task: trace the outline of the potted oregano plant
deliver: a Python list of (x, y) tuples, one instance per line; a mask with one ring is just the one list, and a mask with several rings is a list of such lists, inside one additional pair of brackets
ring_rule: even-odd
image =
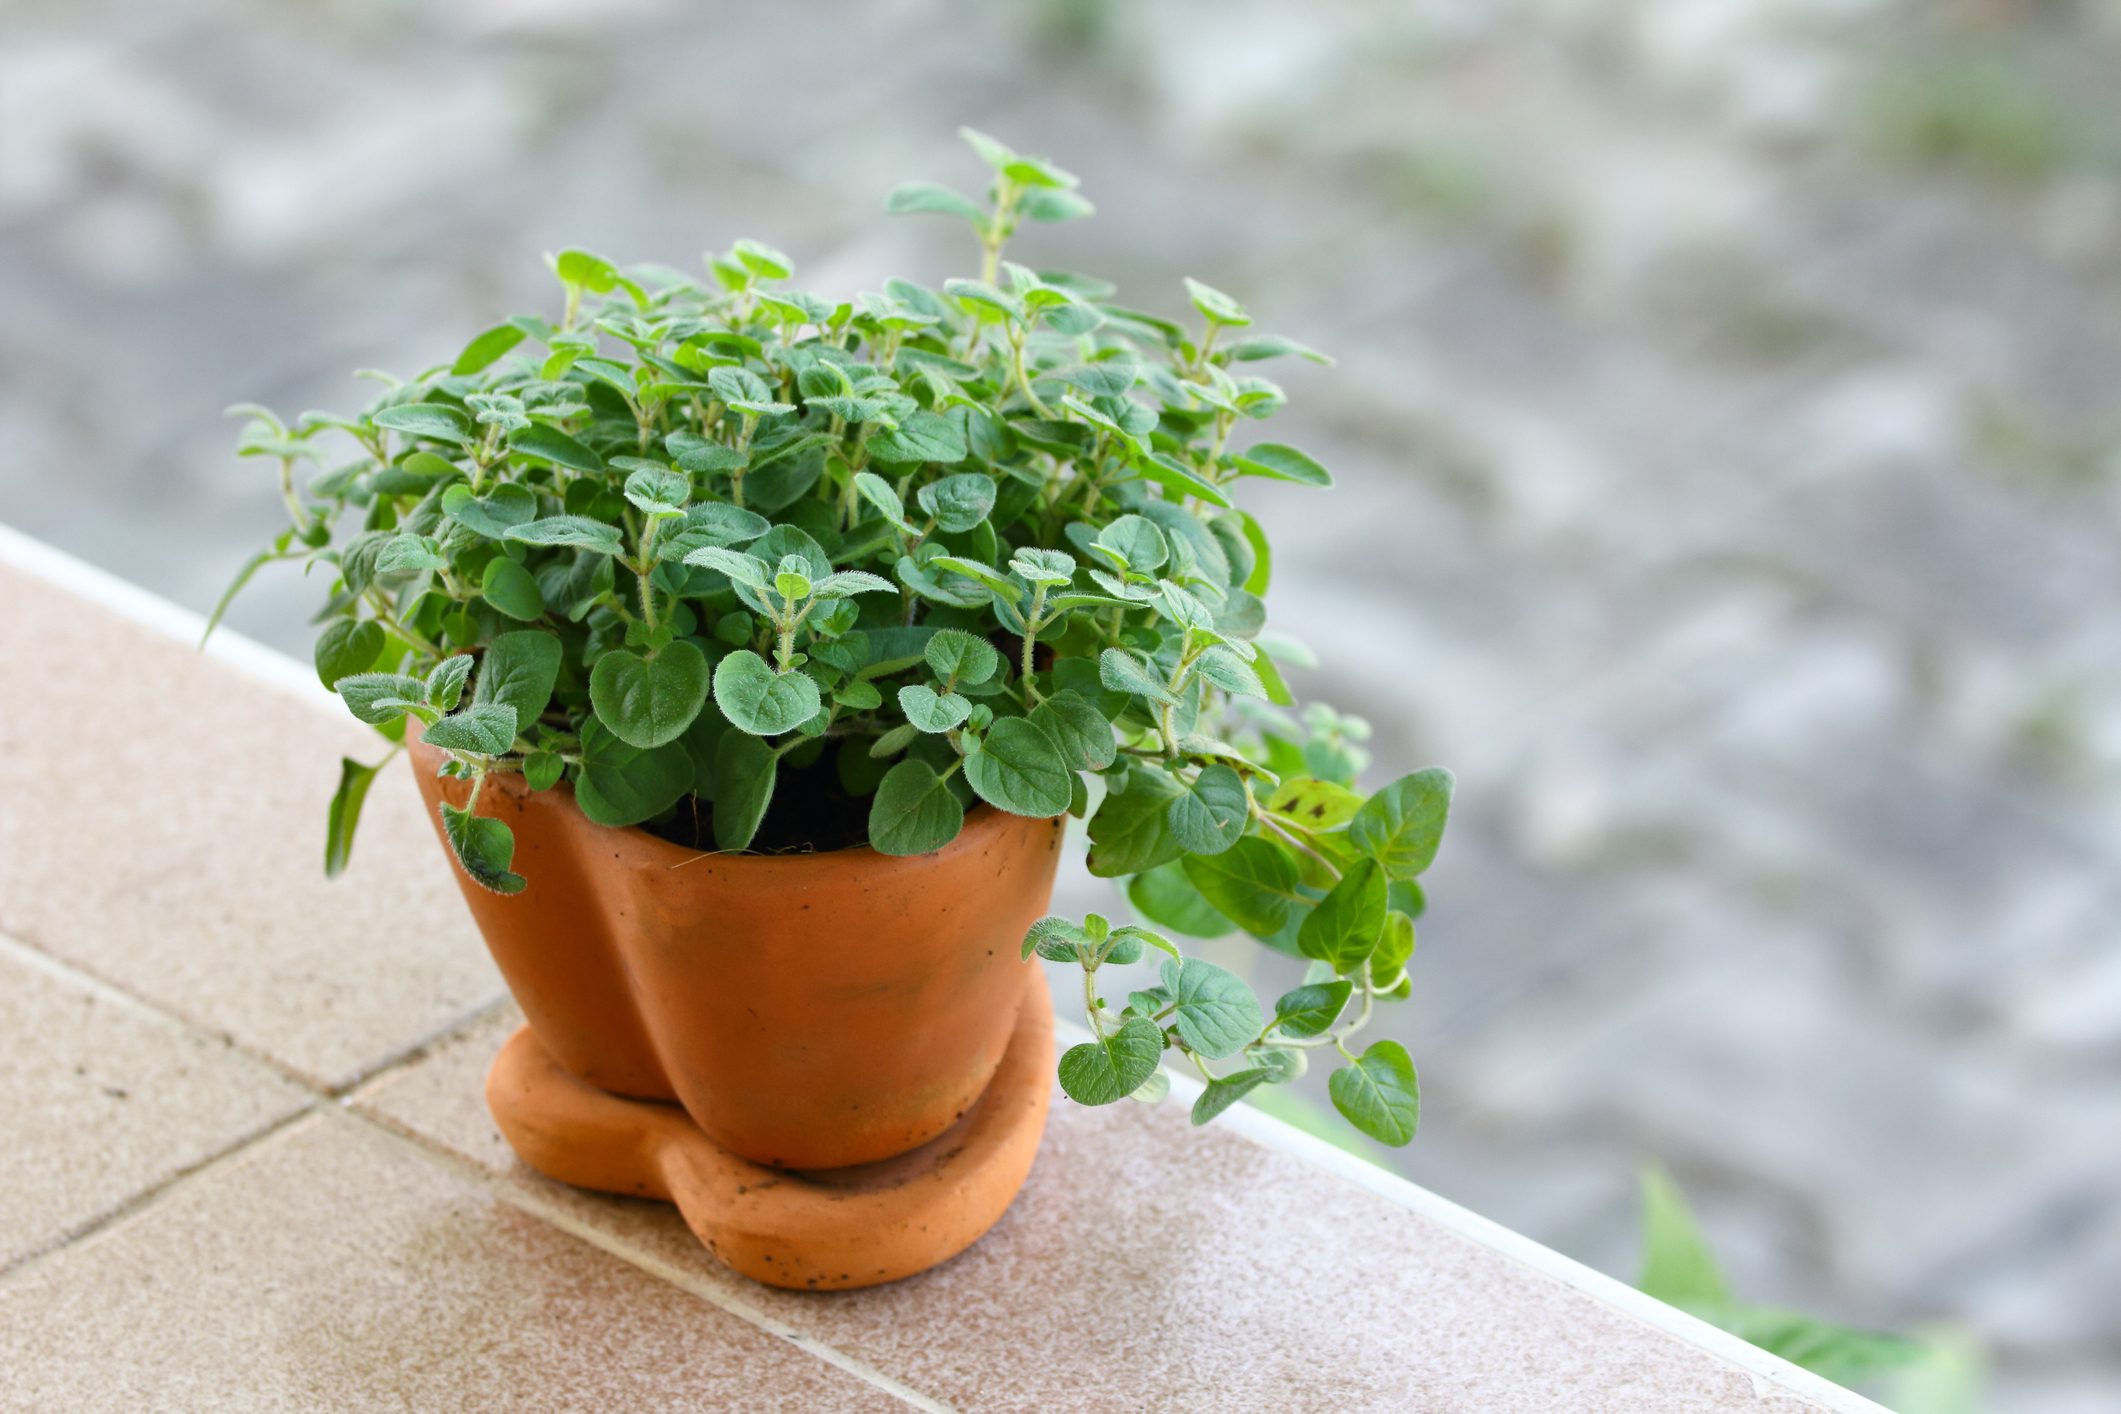
[[(1396, 1041), (1350, 1045), (1381, 1004), (1407, 995), (1422, 875), (1439, 847), (1452, 780), (1430, 769), (1360, 792), (1363, 726), (1319, 706), (1297, 713), (1279, 667), (1299, 650), (1266, 632), (1269, 540), (1238, 494), (1250, 477), (1329, 487), (1311, 455), (1248, 434), (1286, 399), (1256, 368), (1279, 357), (1331, 362), (1295, 340), (1258, 332), (1236, 299), (1191, 280), (1182, 320), (1125, 307), (1105, 281), (1002, 258), (1019, 226), (1089, 215), (1073, 175), (967, 130), (990, 175), (984, 203), (931, 183), (899, 187), (887, 208), (962, 218), (980, 248), (979, 276), (836, 297), (802, 291), (787, 256), (751, 240), (708, 258), (705, 278), (561, 252), (557, 317), (518, 316), (480, 332), (449, 362), (397, 380), (355, 416), (307, 413), (291, 424), (249, 405), (241, 452), (273, 462), (292, 525), (236, 579), (288, 559), (330, 575), (315, 666), (356, 716), (410, 752), (473, 909), (545, 1052), (574, 1077), (612, 1095), (678, 1100), (710, 1139), (750, 1161), (795, 1170), (868, 1163), (931, 1141), (977, 1104), (1015, 1034), (1034, 955), (1080, 964), (1087, 1040), (1059, 1059), (1061, 1088), (1086, 1105), (1157, 1093), (1167, 1052), (1204, 1079), (1196, 1122), (1328, 1055), (1333, 1104), (1363, 1134), (1404, 1145), (1419, 1117), (1415, 1068)], [(1087, 820), (1091, 872), (1120, 880), (1141, 924), (1042, 917), (1067, 816)], [(1311, 964), (1306, 982), (1264, 1008), (1245, 981), (1175, 943), (1241, 931)], [(343, 869), (376, 765), (347, 761), (328, 817), (326, 871)], [(1165, 953), (1155, 984), (1109, 997), (1101, 969)]]

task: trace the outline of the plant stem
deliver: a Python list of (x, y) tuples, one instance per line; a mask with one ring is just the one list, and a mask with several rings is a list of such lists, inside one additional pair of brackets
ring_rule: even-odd
[(1009, 337), (1012, 354), (1012, 366), (1016, 381), (1031, 407), (1041, 419), (1052, 420), (1054, 415), (1033, 390), (1025, 362), (1025, 339), (1022, 331), (1012, 327)]
[(1039, 695), (1033, 683), (1034, 667), (1034, 648), (1047, 589), (1046, 583), (1041, 582), (1035, 586), (1032, 604), (1025, 620), (1025, 632), (1022, 644), (1020, 668), (1024, 690), (1023, 699), (1027, 710), (1034, 706)]

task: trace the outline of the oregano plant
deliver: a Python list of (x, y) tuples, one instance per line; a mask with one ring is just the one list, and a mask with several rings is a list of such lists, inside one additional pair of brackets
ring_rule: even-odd
[[(240, 452), (274, 464), (291, 525), (239, 573), (230, 597), (263, 565), (290, 560), (330, 576), (314, 664), (354, 715), (398, 744), (413, 731), (470, 787), (465, 807), (442, 807), (445, 837), (471, 880), (505, 894), (524, 889), (508, 826), (478, 812), (485, 783), (508, 773), (538, 792), (566, 784), (589, 819), (724, 851), (869, 847), (908, 856), (948, 845), (973, 809), (1087, 818), (1092, 873), (1121, 880), (1144, 925), (1045, 918), (1024, 939), (1024, 952), (1080, 965), (1089, 1040), (1060, 1060), (1063, 1089), (1087, 1105), (1160, 1093), (1162, 1057), (1175, 1051), (1206, 1083), (1192, 1115), (1203, 1123), (1255, 1088), (1294, 1080), (1314, 1053), (1333, 1058), (1332, 1102), (1365, 1135), (1403, 1145), (1418, 1123), (1417, 1074), (1398, 1042), (1352, 1044), (1382, 1003), (1407, 996), (1421, 887), (1446, 821), (1452, 778), (1427, 769), (1363, 795), (1365, 724), (1316, 705), (1297, 712), (1280, 670), (1303, 650), (1265, 629), (1270, 542), (1238, 496), (1253, 477), (1327, 488), (1330, 474), (1301, 449), (1250, 435), (1286, 398), (1256, 367), (1279, 358), (1331, 361), (1295, 340), (1260, 332), (1235, 298), (1189, 279), (1181, 319), (1128, 308), (1105, 281), (1004, 258), (1019, 227), (1091, 214), (1070, 173), (967, 130), (988, 175), (984, 202), (931, 183), (900, 186), (887, 209), (963, 219), (979, 246), (979, 274), (932, 287), (901, 279), (850, 298), (802, 290), (788, 256), (749, 239), (707, 259), (704, 278), (568, 250), (552, 258), (557, 316), (519, 315), (477, 333), (452, 360), (383, 386), (357, 415), (307, 413), (290, 423), (247, 404)], [(1266, 1008), (1241, 978), (1173, 942), (1240, 931), (1311, 963), (1307, 980)], [(346, 760), (328, 818), (326, 871), (343, 869), (377, 764)], [(1107, 998), (1099, 976), (1151, 949), (1166, 955), (1155, 985)]]

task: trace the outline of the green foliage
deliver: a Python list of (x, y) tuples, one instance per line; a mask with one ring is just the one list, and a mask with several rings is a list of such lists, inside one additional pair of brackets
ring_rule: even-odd
[(1419, 1119), (1419, 1097), (1416, 1073), (1411, 1059), (1401, 1043), (1387, 1040), (1372, 1043), (1358, 1059), (1334, 1072), (1329, 1081), (1329, 1095), (1336, 1109), (1360, 1131), (1379, 1142), (1401, 1147), (1412, 1139)]
[(873, 797), (869, 821), (869, 835), (871, 846), (884, 855), (913, 855), (938, 849), (956, 836), (963, 823), (964, 809), (943, 778), (926, 761), (910, 759), (897, 763), (885, 774)]
[[(1333, 478), (1304, 451), (1252, 437), (1287, 394), (1252, 371), (1266, 359), (1324, 357), (1269, 331), (1233, 296), (1193, 280), (1163, 301), (1179, 319), (1131, 309), (1102, 281), (1003, 258), (1022, 223), (1077, 220), (1093, 210), (1065, 168), (966, 130), (985, 179), (978, 196), (925, 182), (899, 187), (887, 207), (964, 222), (980, 255), (976, 275), (928, 286), (901, 279), (845, 299), (798, 289), (790, 257), (753, 240), (710, 255), (698, 279), (567, 249), (548, 260), (559, 286), (549, 312), (500, 320), (353, 414), (284, 421), (248, 406), (239, 452), (277, 466), (290, 526), (237, 575), (288, 561), (330, 583), (314, 660), (320, 678), (390, 740), (424, 740), (471, 792), (443, 821), (460, 863), (484, 887), (520, 890), (507, 826), (477, 813), (489, 782), (571, 791), (585, 817), (611, 827), (709, 819), (717, 849), (753, 848), (785, 772), (829, 752), (877, 850), (916, 855), (948, 846), (972, 810), (1087, 817), (1093, 872), (1122, 879), (1147, 920), (1189, 938), (1243, 930), (1322, 964), (1300, 1002), (1266, 1014), (1243, 981), (1142, 928), (1053, 924), (1028, 946), (1082, 965), (1094, 1040), (1062, 1063), (1068, 1092), (1094, 1104), (1155, 1091), (1161, 1055), (1175, 1051), (1212, 1082), (1195, 1116), (1206, 1119), (1254, 1088), (1287, 1084), (1312, 1049), (1338, 1051), (1335, 1099), (1363, 1130), (1400, 1143), (1413, 1132), (1411, 1067), (1390, 1043), (1346, 1049), (1381, 1001), (1405, 995), (1414, 879), (1436, 854), (1450, 777), (1423, 771), (1367, 798), (1356, 788), (1368, 727), (1316, 703), (1297, 714), (1281, 668), (1307, 662), (1292, 644), (1261, 645), (1273, 554), (1263, 528), (1234, 502), (1256, 477), (1324, 489)], [(1097, 967), (1167, 950), (1164, 983), (1110, 1012), (1095, 991)], [(329, 816), (328, 868), (343, 868), (372, 769), (347, 764)]]

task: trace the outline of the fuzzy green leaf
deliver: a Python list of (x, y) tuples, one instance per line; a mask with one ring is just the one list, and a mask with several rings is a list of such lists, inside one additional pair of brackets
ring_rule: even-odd
[(624, 649), (615, 649), (598, 658), (590, 673), (590, 699), (598, 719), (626, 744), (646, 750), (674, 740), (696, 719), (708, 696), (710, 677), (706, 657), (696, 645), (682, 638), (667, 645), (651, 660)]
[(737, 583), (762, 593), (766, 589), (769, 567), (756, 556), (727, 547), (707, 546), (692, 551), (685, 556), (684, 563), (690, 566), (706, 568), (718, 571)]
[(714, 836), (718, 849), (739, 850), (749, 847), (771, 803), (776, 783), (779, 754), (759, 737), (740, 731), (725, 731), (718, 742), (714, 758), (715, 780)]
[(1182, 789), (1168, 772), (1150, 767), (1139, 767), (1127, 773), (1125, 790), (1109, 793), (1089, 822), (1090, 850), (1088, 864), (1093, 876), (1114, 877), (1140, 873), (1178, 859), (1184, 852), (1168, 826), (1169, 804)]
[(480, 372), (516, 347), (525, 337), (524, 331), (513, 324), (501, 324), (483, 331), (468, 343), (451, 368), (451, 375), (460, 377)]
[(963, 826), (964, 808), (947, 784), (926, 761), (908, 758), (895, 764), (879, 784), (871, 804), (868, 827), (869, 843), (877, 852), (889, 855), (915, 855), (937, 850), (955, 838)]
[(999, 670), (1001, 659), (998, 651), (986, 640), (960, 630), (940, 628), (927, 642), (922, 654), (928, 665), (943, 682), (964, 686), (977, 686), (986, 682)]
[(1074, 691), (1063, 691), (1048, 697), (1031, 713), (1029, 720), (1053, 737), (1070, 769), (1104, 770), (1116, 760), (1117, 748), (1112, 725), (1091, 703)]
[(523, 877), (510, 871), (514, 850), (514, 837), (507, 825), (496, 819), (472, 816), (468, 811), (443, 803), (440, 807), (445, 836), (453, 852), (469, 877), (480, 886), (497, 893), (514, 894), (522, 892), (527, 884)]
[(954, 215), (977, 224), (985, 222), (986, 212), (980, 205), (960, 193), (934, 183), (917, 181), (902, 184), (890, 193), (884, 209), (891, 214), (932, 213)]
[(983, 522), (994, 509), (998, 488), (993, 479), (980, 473), (961, 473), (944, 477), (921, 487), (916, 494), (916, 500), (922, 510), (935, 517), (939, 529), (952, 533), (968, 531)]
[(462, 754), (491, 757), (507, 754), (513, 745), (517, 727), (514, 709), (506, 705), (490, 703), (472, 706), (427, 725), (421, 740), (436, 748)]
[(1275, 1025), (1289, 1036), (1306, 1037), (1320, 1035), (1330, 1028), (1344, 1011), (1353, 991), (1353, 983), (1345, 979), (1300, 986), (1283, 995), (1275, 1005)]
[(365, 798), (381, 767), (366, 765), (350, 758), (342, 758), (341, 778), (329, 805), (325, 859), (326, 877), (337, 877), (349, 862), (354, 837)]
[(1272, 1080), (1274, 1072), (1262, 1067), (1253, 1067), (1213, 1080), (1204, 1087), (1191, 1109), (1190, 1120), (1193, 1125), (1200, 1126), (1209, 1123), (1255, 1088)]
[(579, 472), (596, 473), (605, 471), (605, 463), (597, 453), (566, 433), (545, 424), (535, 424), (510, 434), (508, 441), (511, 452)]
[(1123, 648), (1107, 648), (1099, 657), (1100, 680), (1103, 686), (1113, 691), (1142, 696), (1161, 704), (1175, 703), (1177, 699), (1151, 665), (1138, 654)]
[[(966, 442), (955, 424), (933, 412), (917, 411), (902, 421), (898, 427), (871, 438), (868, 444), (871, 460), (888, 464), (934, 463), (953, 464), (964, 460), (968, 453)], [(966, 526), (945, 526), (946, 529), (970, 528)], [(983, 512), (974, 521), (985, 518)]]
[(897, 693), (897, 701), (908, 722), (924, 733), (941, 734), (962, 725), (971, 713), (972, 703), (966, 698), (954, 692), (939, 694), (925, 683), (902, 686)]
[(653, 516), (673, 516), (682, 515), (691, 490), (689, 479), (679, 473), (665, 469), (650, 467), (632, 471), (624, 484), (623, 493), (628, 501), (645, 514)]
[(1405, 880), (1417, 877), (1434, 861), (1447, 820), (1454, 781), (1449, 770), (1431, 768), (1400, 778), (1377, 792), (1355, 813), (1348, 826), (1350, 840), (1357, 848), (1378, 862), (1389, 879)]
[(1335, 1071), (1329, 1080), (1329, 1095), (1337, 1110), (1362, 1133), (1387, 1145), (1402, 1147), (1413, 1139), (1419, 1120), (1418, 1080), (1412, 1060), (1402, 1045), (1393, 1041), (1378, 1041), (1367, 1048), (1358, 1060)]
[(445, 515), (478, 534), (494, 540), (508, 538), (511, 530), (531, 522), (537, 513), (536, 496), (525, 487), (511, 482), (501, 485), (484, 497), (474, 495), (469, 486), (460, 483), (448, 487), (439, 502)]
[(1325, 468), (1307, 454), (1293, 447), (1274, 443), (1261, 443), (1231, 457), (1238, 474), (1267, 477), (1320, 488), (1333, 486), (1333, 478)]
[(714, 699), (724, 715), (742, 732), (757, 736), (775, 735), (795, 729), (818, 714), (823, 704), (816, 682), (801, 672), (778, 673), (758, 654), (746, 648), (726, 655), (713, 673)]
[(385, 636), (380, 626), (372, 621), (342, 620), (327, 626), (314, 645), (314, 660), (319, 679), (327, 689), (334, 688), (341, 678), (371, 670), (384, 647)]
[(1194, 855), (1217, 855), (1231, 848), (1241, 838), (1250, 819), (1251, 802), (1242, 777), (1228, 765), (1216, 763), (1203, 768), (1172, 802), (1169, 808), (1169, 825), (1181, 848)]
[(578, 515), (560, 515), (533, 520), (509, 528), (505, 533), (506, 539), (536, 546), (585, 549), (598, 554), (616, 556), (622, 552), (621, 535), (616, 526)]
[(1298, 946), (1303, 955), (1322, 961), (1343, 975), (1355, 972), (1373, 954), (1383, 930), (1387, 908), (1386, 879), (1376, 862), (1367, 858), (1358, 860), (1305, 918), (1298, 934)]
[(1128, 900), (1138, 913), (1170, 931), (1197, 938), (1220, 938), (1232, 932), (1231, 923), (1203, 897), (1186, 876), (1182, 866), (1174, 859), (1135, 875), (1127, 884)]
[(692, 757), (680, 740), (646, 751), (623, 742), (591, 717), (582, 728), (583, 765), (575, 783), (575, 799), (586, 817), (598, 824), (613, 827), (629, 826), (659, 817), (694, 788), (695, 778)]
[(478, 668), (473, 697), (474, 705), (505, 705), (515, 712), (519, 732), (528, 728), (544, 711), (555, 689), (562, 659), (562, 644), (554, 634), (535, 630), (518, 630), (497, 635), (483, 652)]
[(431, 669), (422, 688), (428, 705), (446, 713), (454, 710), (459, 702), (464, 685), (468, 682), (475, 662), (469, 655), (458, 654), (445, 659)]
[(374, 425), (414, 436), (468, 445), (472, 438), (472, 425), (465, 413), (451, 405), (421, 402), (401, 405), (376, 412), (373, 419)]
[(544, 614), (545, 606), (536, 578), (522, 565), (503, 556), (497, 556), (487, 564), (481, 579), (480, 596), (504, 615), (519, 621), (534, 621)]
[(1298, 890), (1299, 877), (1296, 864), (1285, 850), (1258, 836), (1242, 838), (1232, 848), (1214, 856), (1187, 855), (1184, 860), (1185, 874), (1204, 897), (1237, 926), (1258, 936), (1273, 936), (1289, 923), (1297, 908), (1308, 904)]
[(1250, 986), (1230, 971), (1198, 959), (1166, 960), (1161, 967), (1161, 981), (1175, 1008), (1174, 1025), (1186, 1046), (1206, 1059), (1218, 1059), (1235, 1053), (1257, 1037), (1263, 1024), (1260, 1006)]
[(1054, 739), (1026, 718), (999, 719), (964, 760), (965, 777), (982, 799), (1011, 814), (1042, 818), (1062, 814), (1071, 806), (1073, 774)]
[(426, 705), (426, 686), (419, 678), (387, 673), (361, 673), (342, 676), (334, 686), (355, 717), (371, 726), (381, 726), (397, 720), (411, 710)]
[(1064, 1092), (1079, 1103), (1092, 1106), (1113, 1103), (1133, 1093), (1157, 1070), (1164, 1045), (1163, 1033), (1154, 1023), (1132, 1016), (1116, 1030), (1100, 1038), (1071, 1047), (1059, 1060), (1059, 1080)]

